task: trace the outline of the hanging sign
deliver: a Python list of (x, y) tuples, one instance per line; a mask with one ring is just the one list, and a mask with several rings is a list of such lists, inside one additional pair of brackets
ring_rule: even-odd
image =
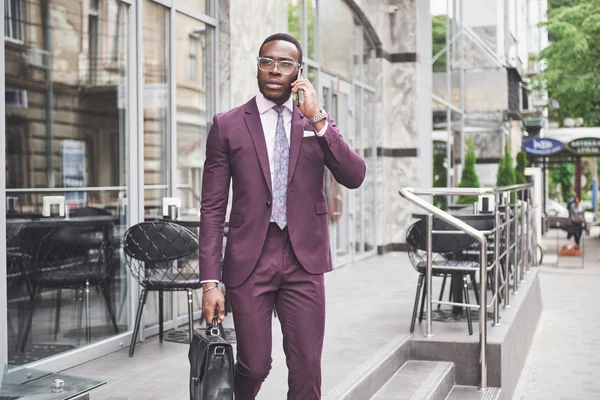
[(433, 140), (433, 153), (446, 153), (446, 143), (445, 141), (437, 140)]
[(548, 156), (556, 154), (564, 150), (566, 146), (562, 142), (554, 139), (548, 138), (534, 137), (523, 142), (522, 147), (523, 151), (529, 154), (539, 156)]
[(584, 137), (582, 138), (575, 139), (568, 143), (567, 146), (570, 151), (578, 155), (585, 156), (595, 156), (600, 155), (600, 138), (592, 137)]

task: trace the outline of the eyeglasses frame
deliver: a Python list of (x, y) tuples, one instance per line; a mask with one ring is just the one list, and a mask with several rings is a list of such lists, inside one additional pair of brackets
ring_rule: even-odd
[[(301, 68), (301, 64), (297, 62), (288, 60), (284, 60), (278, 61), (271, 59), (273, 58), (265, 57), (259, 57), (261, 56), (257, 57), (257, 66), (261, 71), (268, 72), (272, 71), (276, 66), (277, 66), (280, 72), (285, 75), (288, 75), (293, 73), (293, 71), (289, 72), (290, 73), (285, 73), (279, 68), (279, 64), (282, 62), (290, 62), (294, 64), (297, 68)], [(265, 59), (270, 60), (274, 62), (274, 64), (272, 68), (268, 70), (265, 70), (260, 67), (260, 63), (261, 59)]]

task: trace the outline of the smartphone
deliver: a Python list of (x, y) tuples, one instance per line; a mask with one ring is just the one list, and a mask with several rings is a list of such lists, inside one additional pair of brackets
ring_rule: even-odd
[[(304, 103), (304, 92), (303, 90), (299, 90), (295, 95), (294, 97), (296, 104), (296, 106), (300, 107), (300, 104)], [(301, 78), (303, 70), (301, 66), (298, 70), (297, 79), (297, 80)]]

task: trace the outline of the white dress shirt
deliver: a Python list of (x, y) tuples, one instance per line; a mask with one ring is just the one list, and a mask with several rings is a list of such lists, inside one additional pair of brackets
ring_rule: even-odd
[[(271, 187), (274, 187), (274, 176), (275, 162), (273, 157), (275, 144), (276, 130), (276, 126), (278, 117), (278, 113), (272, 108), (278, 104), (265, 98), (263, 94), (259, 92), (256, 96), (256, 102), (259, 113), (265, 139), (268, 155), (271, 180)], [(290, 137), (291, 133), (291, 127), (294, 103), (291, 95), (290, 98), (283, 104), (284, 108), (282, 113), (283, 117), (286, 137), (289, 145), (291, 145)], [(320, 137), (324, 135), (328, 127), (328, 122), (326, 120), (324, 127), (319, 131), (314, 133)], [(200, 283), (214, 282), (219, 283), (216, 280), (207, 280)]]

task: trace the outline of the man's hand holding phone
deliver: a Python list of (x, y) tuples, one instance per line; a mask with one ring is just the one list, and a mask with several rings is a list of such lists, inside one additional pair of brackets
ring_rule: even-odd
[[(292, 93), (294, 93), (295, 99), (295, 104), (306, 118), (310, 119), (319, 114), (320, 110), (318, 104), (316, 92), (309, 80), (302, 77), (302, 71), (300, 68), (298, 74), (298, 79), (292, 83)], [(314, 129), (317, 131), (321, 130), (325, 124), (325, 119), (314, 124)], [(301, 91), (303, 92), (304, 102), (300, 101), (302, 96), (297, 94)]]

